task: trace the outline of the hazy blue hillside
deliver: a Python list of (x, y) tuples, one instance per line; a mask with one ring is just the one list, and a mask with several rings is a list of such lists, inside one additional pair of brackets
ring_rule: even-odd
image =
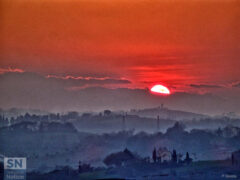
[(77, 131), (71, 123), (45, 123), (39, 124), (35, 123), (23, 122), (22, 123), (0, 129), (0, 136), (1, 146), (0, 151), (2, 155), (9, 156), (24, 156), (28, 158), (29, 170), (35, 169), (40, 169), (45, 172), (55, 168), (58, 165), (68, 165), (76, 168), (79, 160), (89, 163), (96, 166), (103, 165), (103, 159), (109, 154), (113, 152), (119, 151), (127, 147), (132, 151), (137, 153), (143, 157), (151, 156), (152, 151), (154, 147), (165, 147), (171, 150), (176, 148), (181, 154), (187, 151), (198, 160), (216, 160), (229, 158), (230, 153), (240, 148), (240, 132), (239, 128), (233, 127), (232, 128), (228, 127), (212, 131), (206, 130), (200, 130), (194, 129), (189, 132), (184, 130), (184, 125), (180, 123), (176, 123), (173, 127), (167, 129), (166, 133), (159, 132), (154, 134), (145, 132), (135, 133), (132, 131), (121, 131), (113, 133), (96, 134), (84, 133)]

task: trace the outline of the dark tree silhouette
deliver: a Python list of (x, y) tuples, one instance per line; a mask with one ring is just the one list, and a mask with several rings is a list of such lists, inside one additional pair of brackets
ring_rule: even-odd
[(156, 150), (156, 149), (155, 147), (152, 153), (152, 158), (154, 162), (155, 163), (157, 159)]
[(172, 161), (173, 163), (177, 163), (177, 154), (175, 149), (174, 148), (172, 155)]
[(190, 158), (188, 151), (186, 154), (185, 162), (188, 164), (192, 162), (192, 158)]
[(79, 173), (83, 172), (82, 171), (82, 165), (81, 161), (79, 161), (78, 170)]
[(94, 169), (89, 165), (91, 164), (85, 164), (80, 161), (79, 160), (78, 171), (79, 173), (88, 172), (92, 171)]
[(136, 156), (130, 151), (126, 148), (125, 150), (121, 152), (113, 153), (109, 155), (104, 159), (104, 163), (108, 166), (113, 166), (111, 165), (117, 166), (121, 166), (126, 163), (126, 162), (131, 161), (136, 159)]
[(223, 134), (223, 132), (221, 128), (219, 127), (216, 131), (217, 136), (222, 136)]
[(104, 110), (104, 114), (105, 116), (109, 116), (112, 112), (109, 110)]
[(3, 173), (4, 171), (4, 167), (3, 162), (0, 162), (0, 173)]
[(232, 152), (231, 159), (232, 165), (234, 165), (234, 156)]
[(29, 113), (26, 113), (24, 116), (24, 117), (26, 120), (30, 120), (31, 116)]

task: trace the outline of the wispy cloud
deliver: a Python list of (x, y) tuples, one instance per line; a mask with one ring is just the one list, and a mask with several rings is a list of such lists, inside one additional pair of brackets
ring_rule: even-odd
[(219, 85), (207, 84), (191, 84), (188, 86), (195, 88), (221, 88), (224, 86)]
[(25, 72), (24, 70), (16, 68), (12, 68), (11, 67), (7, 68), (0, 68), (0, 74), (2, 74), (10, 72), (22, 73)]
[[(0, 80), (8, 84), (10, 83), (21, 86), (22, 85), (29, 88), (33, 86), (36, 87), (36, 86), (40, 89), (44, 87), (45, 88), (54, 87), (54, 89), (61, 89), (74, 90), (83, 89), (89, 87), (105, 87), (116, 88), (129, 86), (132, 82), (130, 80), (123, 78), (100, 77), (92, 77), (76, 76), (68, 75), (64, 76), (50, 75), (45, 76), (37, 73), (30, 72), (26, 72), (20, 69), (12, 69), (8, 68), (10, 69), (0, 69)], [(17, 86), (16, 89), (18, 88)]]
[(235, 82), (237, 83), (233, 83), (232, 86), (233, 87), (235, 87), (240, 88), (240, 82)]
[(85, 82), (87, 85), (87, 83), (96, 84), (100, 83), (103, 84), (129, 84), (132, 82), (124, 78), (119, 78), (119, 79), (107, 77), (91, 77), (75, 76), (68, 75), (64, 76), (48, 75), (45, 77), (48, 79), (53, 79), (72, 82)]

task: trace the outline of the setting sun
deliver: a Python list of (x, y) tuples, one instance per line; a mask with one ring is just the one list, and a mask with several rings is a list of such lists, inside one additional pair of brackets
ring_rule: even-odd
[(162, 94), (170, 94), (170, 90), (166, 87), (162, 85), (155, 85), (151, 88), (151, 92)]

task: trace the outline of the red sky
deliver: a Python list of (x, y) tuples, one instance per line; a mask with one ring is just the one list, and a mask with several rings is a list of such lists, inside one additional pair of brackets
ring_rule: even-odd
[(163, 0), (140, 1), (134, 0), (130, 1), (120, 0), (86, 0), (64, 1), (45, 0), (40, 2), (36, 0), (17, 0), (13, 1), (3, 0), (1, 4), (0, 53), (0, 69), (16, 68), (31, 72), (36, 72), (44, 75), (73, 76), (83, 76), (121, 78), (129, 79), (132, 84), (125, 84), (126, 87), (148, 87), (155, 82), (161, 82), (179, 91), (184, 90), (191, 90), (191, 84), (198, 85), (217, 85), (224, 86), (239, 81), (240, 53), (240, 25), (239, 21), (240, 15), (240, 3), (236, 0), (217, 1), (193, 0), (188, 1), (178, 0), (167, 1)]

